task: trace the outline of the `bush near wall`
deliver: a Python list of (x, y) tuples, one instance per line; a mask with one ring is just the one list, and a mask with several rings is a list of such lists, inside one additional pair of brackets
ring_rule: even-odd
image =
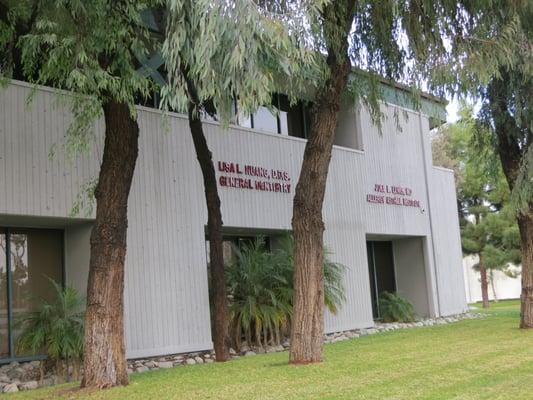
[[(243, 245), (240, 249), (235, 247), (236, 259), (226, 267), (230, 317), (230, 336), (236, 347), (240, 350), (242, 339), (246, 340), (248, 345), (254, 344), (260, 347), (271, 345), (279, 346), (282, 340), (288, 336), (293, 307), (293, 273), (294, 269), (292, 236), (286, 235), (281, 241), (279, 248), (271, 252), (266, 249), (264, 238), (259, 238), (252, 243)], [(345, 299), (343, 277), (346, 266), (330, 261), (330, 253), (326, 253), (324, 261), (324, 276), (325, 304), (331, 312), (336, 313), (338, 308)]]
[[(81, 362), (83, 357), (84, 329), (84, 311), (85, 301), (73, 287), (63, 287), (49, 278), (50, 283), (54, 289), (54, 299), (50, 302), (43, 301), (35, 312), (25, 314), (16, 322), (16, 326), (20, 333), (16, 344), (18, 353), (29, 352), (35, 355), (43, 353), (47, 355), (49, 362), (53, 363), (56, 374), (64, 380), (78, 379), (80, 375)], [(45, 372), (41, 368), (41, 381)]]
[(415, 315), (413, 306), (409, 301), (395, 293), (382, 292), (378, 300), (378, 304), (380, 316), (384, 322), (413, 322), (415, 319)]

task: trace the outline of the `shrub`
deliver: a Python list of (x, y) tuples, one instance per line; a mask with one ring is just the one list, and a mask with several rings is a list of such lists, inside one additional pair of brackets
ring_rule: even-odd
[[(242, 335), (250, 345), (253, 341), (260, 347), (269, 343), (279, 345), (283, 336), (287, 335), (292, 315), (294, 262), (293, 261), (293, 238), (288, 235), (281, 240), (279, 248), (271, 253), (266, 250), (263, 238), (259, 238), (251, 244), (245, 245), (240, 249), (234, 249), (237, 256), (235, 261), (226, 267), (227, 284), (230, 301), (229, 307), (230, 315), (230, 334), (234, 340), (236, 347), (240, 348)], [(345, 299), (342, 278), (345, 267), (331, 261), (325, 256), (324, 268), (325, 304), (334, 314), (338, 307)]]
[(57, 374), (61, 376), (68, 377), (69, 364), (73, 366), (73, 375), (76, 380), (79, 375), (79, 369), (83, 355), (84, 329), (84, 301), (72, 287), (63, 287), (49, 278), (49, 280), (54, 289), (54, 300), (50, 303), (42, 302), (37, 311), (25, 314), (17, 320), (17, 329), (21, 330), (16, 343), (18, 351), (30, 351), (34, 354), (45, 353), (50, 360), (54, 362)]
[(378, 302), (380, 316), (384, 322), (412, 322), (415, 318), (414, 310), (412, 304), (404, 298), (396, 294), (387, 292), (383, 292), (380, 296)]

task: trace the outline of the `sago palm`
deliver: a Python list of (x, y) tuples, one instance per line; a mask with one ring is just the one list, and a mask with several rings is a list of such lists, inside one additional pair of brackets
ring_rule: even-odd
[(83, 355), (84, 325), (84, 301), (72, 287), (63, 287), (49, 278), (50, 283), (54, 289), (54, 300), (50, 302), (42, 301), (37, 311), (25, 314), (17, 320), (17, 328), (20, 332), (17, 341), (17, 348), (19, 352), (28, 351), (34, 354), (44, 353), (55, 363), (59, 373), (60, 366), (62, 362), (66, 363), (67, 371), (69, 362), (74, 364), (74, 371), (77, 376), (79, 363)]
[[(238, 349), (243, 335), (249, 344), (254, 342), (261, 347), (270, 343), (279, 345), (283, 335), (287, 333), (292, 316), (293, 304), (293, 274), (294, 270), (293, 253), (293, 236), (287, 235), (280, 239), (276, 250), (270, 252), (266, 249), (264, 238), (259, 238), (250, 244), (246, 244), (239, 248), (233, 248), (237, 258), (226, 268), (228, 290), (231, 300), (229, 305), (232, 334)], [(325, 297), (325, 304), (332, 313), (337, 312), (338, 307), (344, 300), (343, 274), (346, 267), (329, 260), (329, 252), (324, 261)]]

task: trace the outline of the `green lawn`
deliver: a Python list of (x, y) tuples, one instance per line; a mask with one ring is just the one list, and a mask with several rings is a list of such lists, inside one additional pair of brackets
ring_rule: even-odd
[(518, 329), (519, 308), (517, 300), (495, 303), (487, 318), (479, 320), (468, 320), (444, 326), (426, 327), (383, 333), (328, 345), (325, 349), (325, 360), (322, 364), (303, 366), (288, 366), (286, 352), (242, 358), (225, 364), (198, 365), (131, 375), (131, 383), (128, 387), (90, 393), (71, 391), (72, 385), (6, 395), (6, 399), (72, 398), (81, 399), (243, 399), (410, 399), (533, 399), (533, 331), (524, 332)]

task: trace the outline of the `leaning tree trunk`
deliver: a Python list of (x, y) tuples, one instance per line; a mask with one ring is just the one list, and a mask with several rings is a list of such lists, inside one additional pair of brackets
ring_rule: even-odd
[(202, 172), (208, 216), (207, 226), (210, 252), (211, 287), (213, 295), (213, 338), (216, 361), (222, 362), (229, 360), (228, 335), (228, 320), (225, 272), (223, 256), (223, 247), (221, 202), (219, 197), (214, 164), (212, 159), (212, 155), (205, 137), (199, 113), (200, 103), (195, 83), (189, 76), (189, 70), (185, 65), (181, 65), (180, 70), (186, 83), (189, 98), (188, 109), (188, 117), (190, 130), (199, 164)]
[(96, 388), (105, 388), (118, 385), (128, 385), (128, 377), (126, 367), (124, 337), (123, 297), (124, 283), (124, 265), (126, 252), (127, 218), (127, 208), (129, 195), (138, 153), (138, 145), (139, 129), (136, 120), (132, 118), (128, 105), (108, 100), (103, 106), (105, 121), (105, 141), (103, 157), (97, 186), (95, 191), (96, 205), (96, 217), (90, 240), (90, 260), (87, 293), (87, 307), (85, 321), (84, 375), (81, 387)]
[(294, 237), (294, 305), (291, 332), (289, 361), (294, 364), (321, 362), (324, 335), (323, 233), (324, 229), (322, 209), (332, 149), (341, 103), (341, 95), (345, 88), (351, 67), (347, 52), (347, 36), (351, 25), (353, 10), (353, 1), (338, 1), (327, 6), (324, 11), (325, 31), (328, 42), (328, 53), (327, 62), (330, 74), (315, 103), (311, 125), (311, 136), (306, 145), (300, 174), (294, 197), (292, 225)]
[(528, 215), (520, 214), (518, 217), (518, 222), (521, 240), (522, 260), (522, 270), (521, 313), (520, 327), (523, 328), (529, 329), (533, 328), (533, 211), (531, 206)]
[(487, 270), (484, 264), (484, 262), (482, 254), (479, 254), (479, 262), (480, 278), (481, 286), (482, 300), (483, 308), (487, 309), (488, 307), (489, 309), (489, 304), (488, 283)]
[(197, 158), (201, 168), (203, 178), (208, 217), (207, 225), (210, 254), (211, 286), (213, 297), (214, 346), (216, 361), (226, 361), (230, 358), (227, 343), (228, 328), (226, 297), (226, 287), (223, 254), (222, 235), (222, 228), (223, 224), (221, 210), (221, 202), (219, 198), (214, 163), (203, 130), (202, 124), (194, 104), (189, 102), (189, 110), (188, 114), (190, 130), (196, 152)]

